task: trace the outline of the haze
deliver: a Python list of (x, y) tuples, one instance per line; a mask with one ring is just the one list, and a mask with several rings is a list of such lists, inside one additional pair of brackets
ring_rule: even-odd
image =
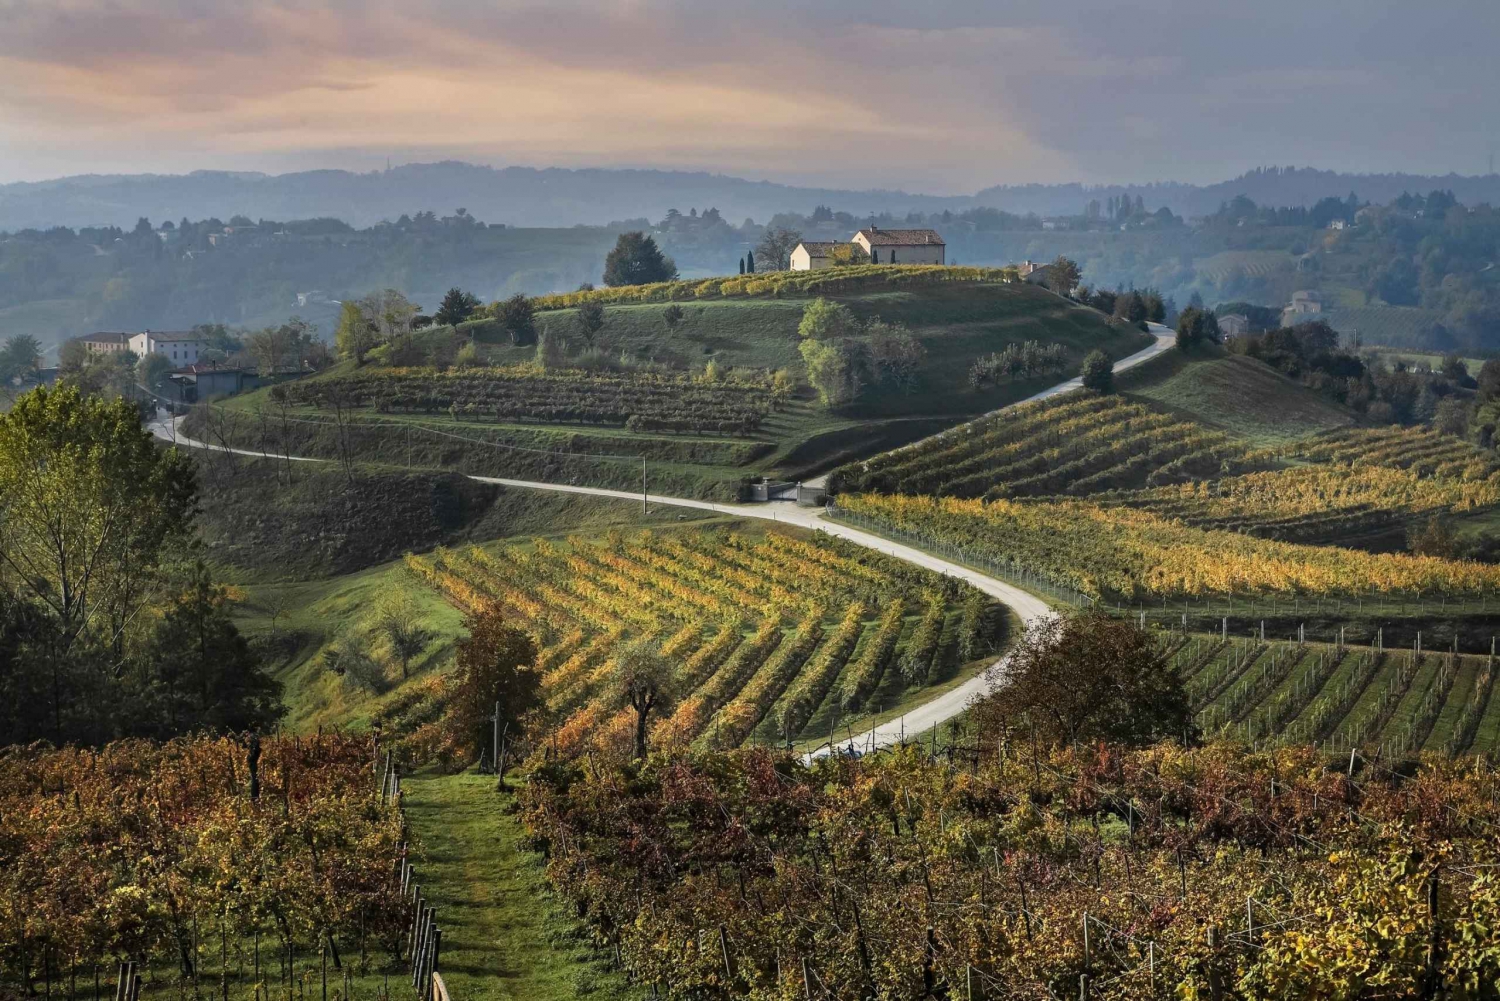
[(1270, 0), (1254, 5), (1169, 0), (1125, 5), (1099, 0), (1069, 4), (897, 3), (880, 0), (707, 6), (683, 1), (592, 2), (444, 0), (418, 5), (331, 0), (244, 4), (217, 0), (0, 0), (0, 183), (84, 173), (183, 172), (199, 168), (278, 171), (325, 167), (361, 169), (448, 157), (500, 164), (703, 168), (792, 183), (964, 193), (995, 182), (1218, 180), (1260, 163), (1303, 163), (1347, 171), (1482, 172), (1497, 136), (1494, 116), (1476, 111), (1500, 80), (1493, 56), (1500, 20), (1494, 0), (1439, 0), (1419, 8), (1386, 0)]

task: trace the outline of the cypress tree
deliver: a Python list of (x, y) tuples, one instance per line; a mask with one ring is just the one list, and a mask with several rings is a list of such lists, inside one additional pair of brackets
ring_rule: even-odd
[(746, 265), (745, 258), (741, 257), (739, 261), (739, 274), (743, 276), (746, 272)]
[(747, 275), (755, 273), (755, 265), (753, 251), (748, 251), (746, 257), (746, 263), (745, 267)]

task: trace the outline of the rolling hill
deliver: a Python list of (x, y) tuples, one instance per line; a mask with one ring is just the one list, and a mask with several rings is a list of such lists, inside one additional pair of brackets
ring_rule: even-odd
[[(335, 456), (349, 446), (355, 458), (520, 478), (557, 478), (603, 486), (639, 488), (646, 459), (651, 492), (732, 498), (744, 477), (763, 474), (803, 480), (838, 463), (911, 441), (1034, 393), (1060, 380), (1056, 372), (974, 388), (968, 368), (980, 356), (1029, 340), (1062, 346), (1062, 375), (1075, 371), (1084, 354), (1097, 347), (1119, 359), (1149, 343), (1145, 334), (1111, 325), (1102, 315), (1026, 283), (1000, 281), (981, 271), (968, 281), (918, 281), (928, 269), (877, 268), (859, 288), (830, 292), (861, 320), (905, 325), (926, 353), (908, 387), (870, 386), (852, 403), (829, 411), (814, 400), (797, 347), (797, 329), (808, 294), (690, 298), (676, 327), (665, 323), (666, 302), (611, 304), (588, 357), (540, 376), (532, 365), (536, 350), (498, 342), (482, 345), (490, 368), (446, 371), (341, 367), (288, 388), (295, 412), (278, 425), (293, 454)], [(222, 434), (243, 444), (265, 433), (254, 414), (271, 400), (267, 390), (228, 400)], [(537, 331), (584, 346), (573, 307), (538, 312)], [(354, 434), (342, 438), (324, 401), (328, 393), (354, 393)], [(773, 399), (765, 395), (769, 372), (785, 368), (795, 388)], [(193, 437), (208, 432), (198, 414), (187, 427)], [(711, 385), (704, 370), (711, 361), (720, 373)], [(536, 394), (536, 407), (518, 402), (522, 392)]]

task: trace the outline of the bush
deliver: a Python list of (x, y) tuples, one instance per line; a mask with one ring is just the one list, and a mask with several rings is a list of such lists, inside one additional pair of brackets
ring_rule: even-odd
[(1082, 384), (1084, 388), (1103, 394), (1107, 394), (1113, 392), (1113, 363), (1103, 351), (1097, 349), (1084, 358), (1081, 371)]

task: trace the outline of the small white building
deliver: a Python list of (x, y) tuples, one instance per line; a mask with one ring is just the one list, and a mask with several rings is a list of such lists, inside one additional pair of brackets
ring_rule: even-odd
[(913, 264), (942, 265), (946, 263), (946, 248), (944, 240), (934, 229), (895, 229), (889, 230), (871, 226), (856, 233), (851, 241), (858, 244), (870, 255), (872, 264)]
[(871, 264), (909, 264), (942, 265), (946, 263), (946, 249), (944, 241), (936, 231), (929, 229), (888, 230), (873, 226), (857, 232), (847, 244), (834, 241), (803, 241), (791, 252), (789, 266), (792, 271), (818, 270), (843, 264), (862, 263), (865, 257)]
[(832, 267), (834, 263), (834, 248), (842, 245), (831, 241), (802, 241), (790, 254), (790, 270), (797, 271), (819, 270)]
[(201, 352), (208, 349), (210, 344), (189, 332), (153, 332), (148, 330), (132, 335), (129, 340), (130, 350), (140, 358), (153, 353), (161, 354), (175, 363), (176, 367), (184, 367), (198, 363)]
[(1248, 335), (1250, 326), (1248, 317), (1242, 314), (1228, 314), (1217, 319), (1218, 326), (1223, 339), (1228, 340)]

